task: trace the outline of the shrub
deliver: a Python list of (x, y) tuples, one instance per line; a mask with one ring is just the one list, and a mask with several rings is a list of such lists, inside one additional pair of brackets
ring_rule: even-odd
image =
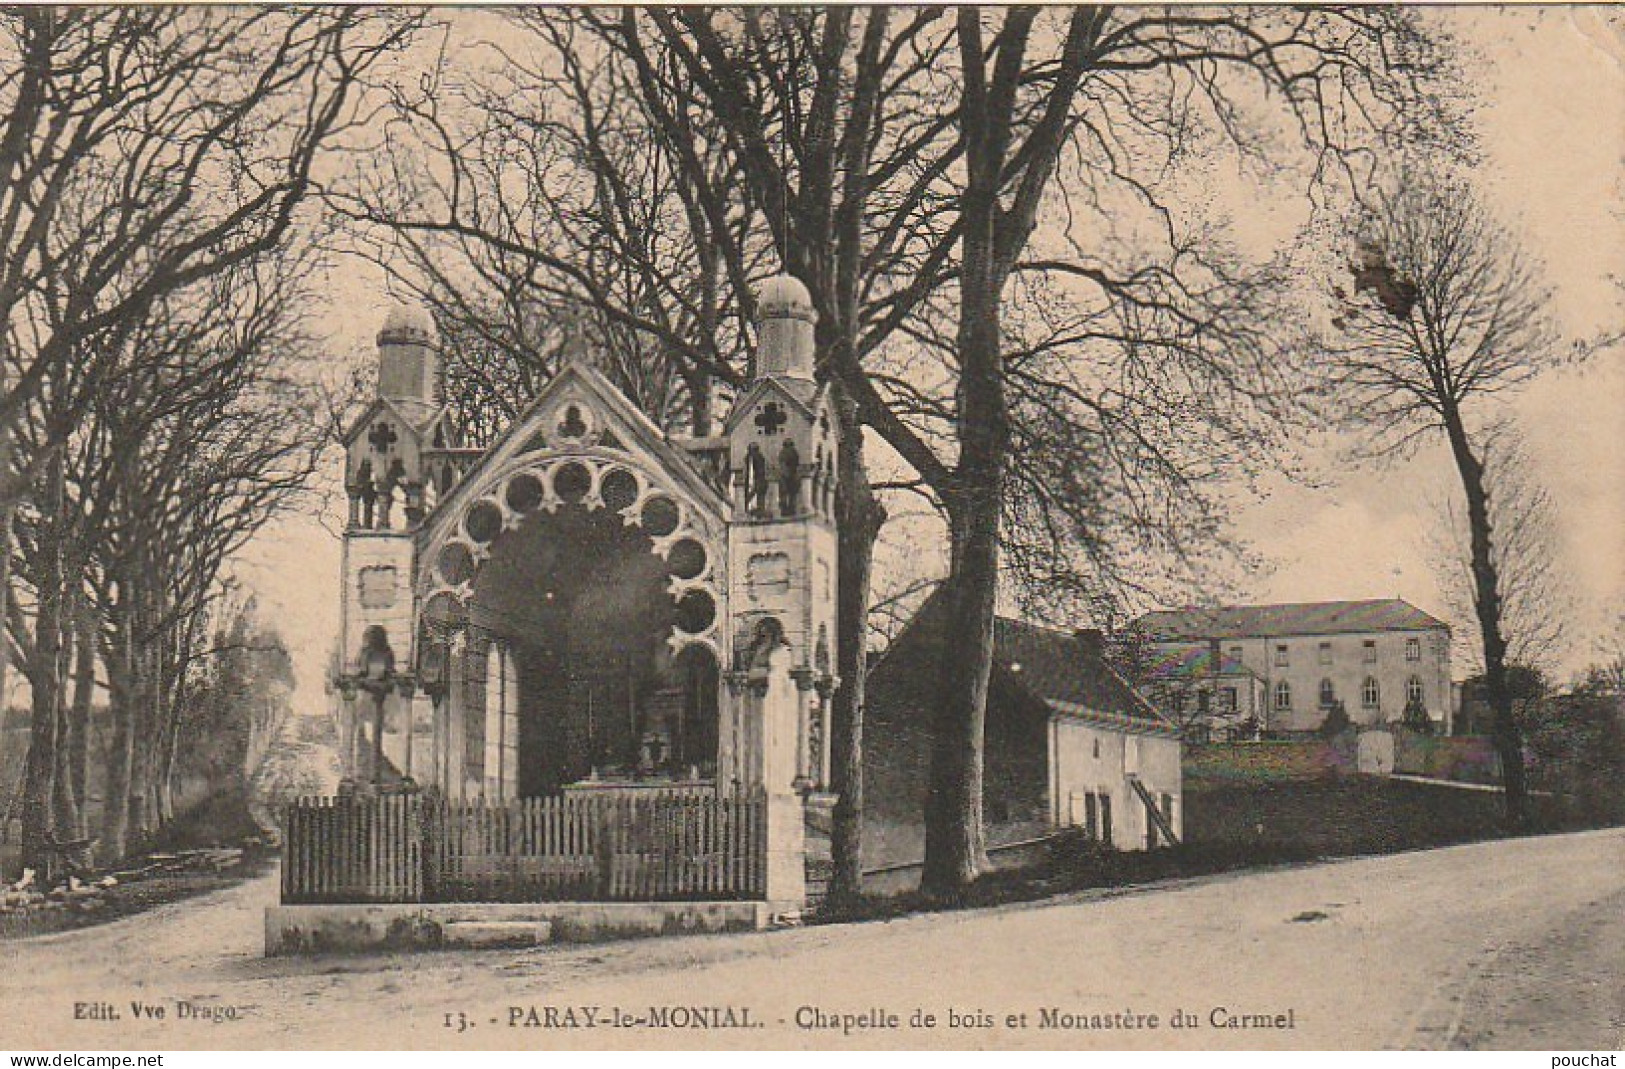
[(1432, 735), (1434, 731), (1434, 725), (1424, 704), (1419, 700), (1413, 699), (1408, 701), (1403, 713), (1402, 723), (1407, 729), (1422, 735)]
[(1325, 718), (1317, 732), (1318, 736), (1324, 739), (1332, 739), (1352, 729), (1353, 725), (1342, 700), (1335, 700), (1329, 707)]

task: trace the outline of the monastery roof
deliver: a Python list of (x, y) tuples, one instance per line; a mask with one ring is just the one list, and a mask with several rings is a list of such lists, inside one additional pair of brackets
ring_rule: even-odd
[(1220, 653), (1218, 669), (1214, 671), (1212, 650), (1204, 643), (1190, 643), (1151, 651), (1147, 671), (1152, 678), (1160, 680), (1179, 680), (1231, 676), (1249, 676), (1257, 678), (1257, 674), (1247, 667), (1243, 662), (1224, 653)]
[(1137, 621), (1136, 627), (1154, 641), (1193, 641), (1234, 638), (1348, 634), (1378, 631), (1404, 631), (1448, 628), (1443, 622), (1400, 599), (1363, 600), (1192, 608), (1147, 613)]

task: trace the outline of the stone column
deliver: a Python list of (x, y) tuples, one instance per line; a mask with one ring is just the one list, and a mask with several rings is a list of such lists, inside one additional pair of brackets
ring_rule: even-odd
[(828, 790), (831, 782), (831, 705), (832, 695), (838, 686), (838, 680), (833, 675), (826, 674), (817, 683), (818, 704), (816, 713), (819, 729), (818, 774), (816, 778), (816, 789), (823, 791)]
[(446, 723), (446, 776), (444, 786), (447, 796), (460, 801), (466, 799), (466, 745), (465, 720), (467, 713), (466, 686), (466, 635), (460, 631), (451, 638), (447, 672)]
[[(417, 688), (411, 697), (405, 700), (408, 721), (407, 774), (421, 784), (434, 781), (438, 778), (437, 750), (435, 732), (436, 716), (439, 700), (422, 688)], [(430, 728), (425, 739), (422, 728), (426, 726)], [(423, 746), (428, 746), (428, 753), (423, 752)]]
[(358, 780), (362, 778), (361, 734), (357, 708), (358, 694), (352, 690), (347, 692), (341, 692), (341, 745), (343, 756), (343, 777), (349, 779)]
[(791, 670), (789, 646), (781, 644), (755, 652), (741, 688), (742, 761), (744, 786), (765, 797), (766, 825), (766, 874), (765, 899), (777, 910), (798, 911), (805, 907), (805, 804), (796, 786), (798, 739), (794, 736), (801, 722), (802, 693)]
[(444, 686), (437, 688), (430, 697), (430, 713), (431, 781), (444, 792), (448, 785), (445, 773), (445, 748), (443, 734), (443, 716), (446, 704)]
[(731, 670), (723, 673), (723, 684), (719, 689), (718, 732), (718, 752), (716, 756), (716, 789), (719, 794), (730, 794), (742, 789), (744, 780), (740, 759), (743, 735), (743, 718), (746, 705), (745, 697), (748, 672)]
[(812, 696), (814, 681), (812, 668), (799, 666), (790, 671), (796, 685), (796, 774), (792, 783), (797, 790), (803, 792), (817, 783), (812, 746), (813, 734), (814, 700)]

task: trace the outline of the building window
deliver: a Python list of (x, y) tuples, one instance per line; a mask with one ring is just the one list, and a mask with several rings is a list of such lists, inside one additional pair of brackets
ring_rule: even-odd
[(1330, 679), (1322, 679), (1319, 686), (1319, 699), (1322, 707), (1329, 707), (1335, 702), (1335, 689)]
[(1423, 705), (1425, 697), (1423, 683), (1419, 676), (1412, 675), (1407, 682), (1406, 688), (1407, 704)]
[(1378, 682), (1374, 677), (1366, 677), (1362, 687), (1362, 707), (1368, 709), (1374, 709), (1379, 706), (1380, 694)]
[(1100, 741), (1098, 737), (1093, 740), (1093, 758), (1097, 760), (1100, 758)]
[(1220, 689), (1220, 712), (1232, 714), (1236, 712), (1238, 707), (1237, 688), (1228, 686)]
[(1275, 709), (1288, 712), (1291, 708), (1291, 690), (1290, 685), (1286, 680), (1280, 680), (1275, 686)]
[(1421, 657), (1421, 646), (1419, 638), (1407, 638), (1405, 644), (1405, 660), (1412, 662), (1420, 661)]
[(1367, 640), (1363, 642), (1362, 652), (1363, 663), (1370, 664), (1374, 664), (1378, 662), (1377, 645), (1374, 640)]
[(1232, 646), (1229, 650), (1229, 657), (1232, 662), (1239, 664), (1243, 659), (1243, 647), (1237, 646)]
[(1329, 641), (1319, 643), (1318, 650), (1318, 661), (1320, 665), (1330, 665), (1333, 663), (1332, 654), (1332, 645)]
[(1284, 644), (1280, 644), (1275, 647), (1274, 661), (1275, 667), (1285, 667), (1289, 666), (1288, 647)]
[(1199, 715), (1206, 716), (1210, 714), (1211, 710), (1211, 692), (1206, 689), (1198, 691), (1197, 698), (1197, 707)]

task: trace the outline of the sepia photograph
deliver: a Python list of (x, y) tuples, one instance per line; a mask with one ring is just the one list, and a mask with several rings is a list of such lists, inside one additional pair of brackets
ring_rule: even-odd
[(1563, 1066), (1613, 1066), (1625, 1044), (1625, 8), (1608, 5), (371, 6), (0, 5), (0, 1046), (13, 1066), (163, 1065), (161, 1051), (1541, 1051)]

